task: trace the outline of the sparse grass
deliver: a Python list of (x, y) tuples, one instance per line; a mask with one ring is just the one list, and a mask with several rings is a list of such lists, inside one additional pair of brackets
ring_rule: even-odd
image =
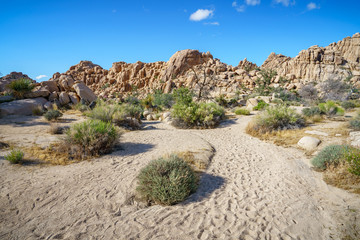
[(45, 113), (44, 116), (46, 120), (50, 121), (54, 120), (58, 120), (63, 114), (58, 110), (52, 109), (54, 110), (50, 110)]
[(49, 133), (54, 135), (57, 134), (62, 134), (64, 132), (64, 128), (55, 123), (52, 123), (50, 124)]
[(198, 170), (201, 171), (205, 170), (208, 166), (208, 163), (210, 162), (204, 162), (200, 160), (195, 158), (194, 153), (189, 151), (185, 151), (187, 152), (181, 152), (175, 153), (178, 157), (182, 158), (185, 162), (192, 166), (193, 168)]
[(234, 113), (237, 115), (250, 115), (250, 111), (244, 108), (238, 108), (236, 109), (235, 109)]
[(337, 165), (339, 166), (331, 166), (324, 171), (323, 176), (324, 181), (328, 184), (332, 185), (336, 187), (344, 189), (354, 193), (360, 194), (360, 176), (353, 174), (348, 171), (349, 166), (345, 163), (343, 162), (339, 164)]
[(192, 193), (196, 191), (198, 179), (195, 173), (187, 163), (176, 155), (171, 155), (166, 158), (161, 158), (152, 161), (144, 168), (143, 168), (138, 176), (138, 186), (136, 189), (141, 199), (151, 203), (151, 202), (165, 205), (172, 205), (183, 201)]
[(32, 91), (32, 88), (33, 90), (35, 86), (32, 81), (32, 80), (24, 78), (20, 78), (20, 79), (15, 80), (8, 84), (7, 86), (11, 91), (14, 97), (18, 98), (19, 99), (23, 98), (25, 94)]
[(9, 161), (9, 162), (13, 164), (17, 164), (22, 162), (24, 156), (24, 152), (18, 149), (15, 149), (13, 150), (8, 154), (4, 156), (5, 159)]

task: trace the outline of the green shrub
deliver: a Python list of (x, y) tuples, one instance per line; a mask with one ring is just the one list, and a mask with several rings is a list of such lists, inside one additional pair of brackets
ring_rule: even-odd
[(23, 160), (24, 154), (21, 150), (12, 150), (10, 153), (4, 156), (6, 160), (7, 160), (11, 163), (13, 164), (17, 164), (19, 163)]
[(197, 103), (191, 102), (193, 103), (187, 105), (183, 104), (174, 104), (172, 112), (172, 117), (174, 118), (173, 125), (177, 127), (184, 128), (194, 127), (207, 128), (212, 128), (218, 125), (223, 118), (225, 114), (224, 109), (215, 103)]
[(318, 106), (322, 113), (326, 114), (327, 116), (340, 115), (344, 115), (345, 112), (343, 108), (340, 107), (333, 101), (330, 100), (325, 103), (320, 103)]
[(305, 126), (305, 122), (304, 118), (300, 115), (296, 113), (294, 109), (289, 108), (284, 105), (276, 106), (266, 108), (264, 112), (261, 113), (248, 125), (247, 130), (248, 133), (260, 134), (274, 131), (290, 129), (295, 129), (300, 128)]
[(360, 131), (360, 119), (356, 118), (352, 120), (351, 120), (349, 124), (350, 124), (350, 128), (358, 131), (359, 129)]
[(360, 150), (352, 147), (352, 149), (351, 147), (347, 153), (346, 153), (345, 157), (347, 162), (348, 162), (349, 166), (349, 172), (354, 174), (360, 176)]
[(80, 102), (79, 103), (73, 106), (73, 109), (77, 110), (81, 112), (85, 112), (90, 110), (90, 109), (87, 105), (83, 104)]
[(153, 95), (149, 94), (145, 97), (145, 98), (141, 100), (141, 105), (146, 108), (151, 108), (153, 107), (153, 103), (154, 99)]
[(257, 106), (253, 107), (253, 111), (254, 110), (260, 111), (266, 108), (269, 104), (268, 104), (264, 101), (263, 100), (259, 100)]
[(49, 121), (55, 120), (59, 120), (57, 119), (60, 118), (63, 114), (58, 110), (51, 110), (47, 111), (44, 115), (45, 119)]
[(237, 115), (250, 115), (250, 111), (244, 108), (238, 108), (233, 112)]
[(329, 145), (320, 151), (319, 154), (312, 159), (311, 162), (314, 167), (318, 169), (325, 170), (328, 166), (333, 165), (337, 166), (336, 165), (340, 163), (341, 159), (345, 158), (344, 157), (344, 155), (349, 149), (349, 147), (345, 145)]
[(319, 107), (315, 106), (315, 107), (306, 108), (302, 109), (302, 114), (307, 117), (319, 116), (319, 115), (323, 114)]
[(44, 113), (43, 107), (42, 106), (39, 106), (35, 107), (32, 111), (33, 115), (38, 116), (42, 116)]
[(23, 98), (24, 94), (25, 94), (32, 91), (32, 88), (33, 90), (35, 86), (32, 81), (32, 80), (24, 78), (20, 78), (20, 79), (15, 80), (8, 84), (7, 87), (11, 90), (13, 95), (17, 98)]
[(175, 100), (176, 104), (181, 105), (188, 105), (192, 103), (193, 102), (192, 97), (193, 97), (193, 93), (187, 88), (181, 87), (182, 88), (175, 89), (173, 93), (173, 96)]
[(345, 102), (341, 102), (341, 107), (347, 110), (350, 109), (352, 109), (356, 107), (356, 104), (352, 101), (343, 101)]
[(85, 115), (88, 117), (106, 122), (111, 122), (112, 120), (113, 115), (116, 110), (114, 106), (112, 105), (108, 105), (98, 104), (91, 110), (86, 112)]
[(66, 134), (65, 143), (69, 150), (70, 154), (82, 159), (89, 157), (96, 156), (109, 152), (117, 142), (119, 137), (119, 133), (113, 124), (108, 122), (104, 122), (99, 120), (88, 120), (83, 122), (75, 124), (68, 130), (67, 129)]
[(161, 92), (163, 91), (159, 90), (157, 92), (156, 90), (153, 96), (154, 97), (153, 101), (153, 105), (157, 107), (162, 109), (163, 108), (169, 109), (174, 103), (174, 99), (172, 94), (166, 94)]
[(149, 202), (154, 202), (158, 204), (171, 205), (184, 201), (190, 194), (196, 191), (197, 187), (197, 178), (194, 172), (189, 165), (176, 155), (170, 155), (169, 158), (161, 158), (152, 161), (144, 168), (140, 172), (138, 176), (138, 186), (136, 189), (141, 198)]
[(227, 99), (226, 99), (224, 94), (221, 94), (215, 98), (215, 100), (220, 106), (225, 107), (229, 104), (228, 103)]

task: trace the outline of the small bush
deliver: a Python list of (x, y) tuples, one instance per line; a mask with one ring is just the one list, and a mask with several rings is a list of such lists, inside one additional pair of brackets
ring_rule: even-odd
[(356, 106), (356, 104), (352, 101), (343, 101), (345, 102), (341, 102), (341, 104), (340, 104), (342, 108), (346, 109), (346, 110), (355, 108)]
[(298, 96), (294, 93), (287, 90), (281, 90), (277, 93), (275, 93), (275, 97), (282, 100), (284, 102), (294, 102), (299, 101), (299, 100)]
[(22, 159), (23, 161), (24, 153), (20, 150), (12, 150), (9, 154), (5, 155), (5, 159), (9, 161), (10, 163), (15, 164), (21, 163)]
[(32, 111), (33, 115), (38, 116), (42, 116), (44, 113), (44, 111), (42, 107), (40, 106), (35, 107)]
[(73, 109), (77, 110), (81, 112), (89, 111), (90, 109), (87, 105), (83, 104), (80, 102), (79, 103), (73, 106)]
[(189, 89), (182, 87), (178, 89), (174, 89), (173, 96), (175, 100), (176, 104), (181, 105), (187, 105), (191, 104), (193, 100), (192, 101), (193, 94)]
[(325, 95), (321, 98), (326, 101), (330, 100), (337, 101), (335, 100), (342, 101), (348, 99), (351, 94), (351, 89), (350, 85), (344, 82), (331, 79), (329, 79), (320, 84), (320, 88), (322, 93)]
[(86, 116), (91, 118), (94, 119), (100, 120), (104, 122), (111, 122), (112, 120), (113, 115), (116, 110), (114, 106), (110, 105), (98, 104), (93, 109), (85, 113)]
[(157, 92), (156, 90), (154, 94), (153, 95), (153, 105), (157, 107), (158, 108), (163, 109), (163, 108), (167, 109), (171, 108), (174, 103), (174, 99), (172, 94), (166, 94), (161, 92), (163, 91), (159, 90)]
[(354, 119), (349, 122), (350, 128), (358, 131), (360, 130), (360, 119), (358, 118), (356, 118)]
[(320, 151), (318, 155), (314, 157), (311, 161), (312, 165), (316, 168), (322, 170), (324, 170), (331, 165), (338, 165), (343, 157), (344, 157), (345, 152), (349, 150), (349, 147), (345, 145), (329, 145)]
[(113, 124), (105, 122), (98, 120), (88, 120), (83, 122), (75, 124), (66, 132), (65, 144), (70, 152), (70, 155), (73, 155), (77, 158), (84, 159), (88, 157), (96, 156), (110, 152), (110, 151), (116, 143), (119, 137), (119, 133)]
[(57, 134), (62, 134), (67, 130), (70, 128), (67, 126), (62, 127), (57, 124), (53, 124), (53, 122), (50, 126), (49, 131), (49, 133), (54, 135)]
[(321, 116), (319, 115), (323, 114), (319, 107), (315, 106), (315, 107), (306, 108), (302, 109), (302, 114), (307, 117)]
[(183, 201), (192, 193), (196, 191), (197, 187), (197, 178), (194, 172), (189, 165), (176, 155), (170, 155), (169, 158), (161, 158), (152, 161), (144, 168), (141, 171), (137, 178), (139, 182), (136, 190), (139, 194), (141, 198), (149, 202), (153, 202), (166, 205), (172, 205)]
[(298, 92), (299, 96), (304, 100), (308, 102), (312, 102), (318, 100), (318, 92), (314, 85), (310, 84), (302, 87)]
[(8, 84), (7, 87), (11, 90), (13, 95), (17, 98), (23, 98), (24, 94), (32, 91), (32, 88), (33, 90), (35, 86), (32, 81), (32, 80), (24, 78), (20, 78), (20, 79), (15, 80)]
[(254, 110), (260, 111), (266, 108), (269, 104), (268, 104), (264, 101), (263, 100), (259, 100), (257, 106), (253, 107), (253, 111)]
[(344, 115), (345, 112), (343, 108), (340, 107), (333, 101), (330, 100), (325, 103), (320, 103), (318, 106), (321, 112), (327, 115), (328, 116), (340, 115)]
[(360, 176), (360, 150), (355, 148), (351, 148), (346, 154), (345, 156), (346, 160), (349, 165), (348, 171), (353, 174)]
[(295, 110), (289, 108), (283, 105), (281, 106), (275, 106), (266, 108), (265, 111), (260, 114), (248, 125), (247, 130), (248, 133), (256, 135), (257, 134), (261, 134), (274, 131), (290, 129), (295, 129), (300, 128), (305, 126), (305, 121), (303, 117), (295, 112)]
[(58, 110), (53, 109), (55, 110), (50, 110), (45, 113), (44, 116), (46, 120), (50, 121), (54, 120), (58, 120), (58, 118), (60, 118), (63, 114)]
[(228, 103), (227, 99), (226, 99), (224, 94), (221, 94), (215, 98), (215, 100), (220, 106), (225, 107), (229, 104)]
[(242, 108), (238, 108), (233, 112), (237, 115), (250, 115), (250, 111), (246, 109)]

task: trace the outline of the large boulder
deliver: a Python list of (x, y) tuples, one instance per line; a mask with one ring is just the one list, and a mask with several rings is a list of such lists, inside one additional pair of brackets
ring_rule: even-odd
[(45, 97), (45, 98), (49, 96), (50, 94), (50, 92), (48, 90), (44, 89), (43, 90), (39, 90), (31, 92), (24, 94), (24, 98), (32, 98)]
[(65, 92), (61, 92), (59, 95), (59, 101), (62, 106), (68, 104), (70, 101), (69, 95)]
[(0, 106), (0, 117), (6, 116), (9, 115), (32, 115), (34, 109), (38, 107), (43, 107), (43, 105), (48, 101), (44, 98), (40, 97), (40, 98), (27, 99), (17, 100), (11, 102), (1, 103)]
[(308, 151), (310, 151), (315, 150), (317, 146), (321, 143), (321, 140), (318, 139), (314, 137), (306, 136), (302, 138), (297, 142), (298, 146)]
[(41, 86), (48, 90), (48, 91), (52, 93), (53, 92), (59, 92), (59, 89), (56, 82), (54, 81), (43, 81), (42, 83), (41, 81)]
[(90, 88), (86, 86), (83, 82), (77, 82), (72, 86), (74, 90), (75, 90), (77, 94), (81, 99), (86, 101), (86, 102), (90, 103), (96, 100), (97, 98), (97, 97)]

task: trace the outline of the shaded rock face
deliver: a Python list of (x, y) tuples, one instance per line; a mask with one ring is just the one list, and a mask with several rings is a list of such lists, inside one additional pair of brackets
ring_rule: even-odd
[(2, 117), (8, 115), (32, 115), (32, 111), (36, 108), (39, 107), (43, 107), (43, 105), (48, 101), (44, 98), (40, 97), (39, 98), (27, 99), (17, 100), (0, 104), (0, 117)]
[(350, 37), (348, 37), (336, 43), (333, 43), (326, 47), (313, 46), (306, 50), (301, 51), (296, 57), (292, 58), (279, 54), (271, 53), (267, 60), (263, 63), (262, 68), (271, 69), (276, 70), (279, 76), (283, 76), (293, 81), (302, 83), (313, 82), (311, 81), (320, 82), (330, 79), (337, 80), (343, 80), (348, 77), (352, 77), (353, 84), (354, 83), (360, 80), (360, 34), (358, 33)]
[(32, 80), (28, 75), (24, 74), (21, 72), (11, 72), (11, 73), (5, 76), (0, 78), (0, 92), (2, 92), (7, 90), (6, 86), (13, 81), (22, 78), (24, 78)]

